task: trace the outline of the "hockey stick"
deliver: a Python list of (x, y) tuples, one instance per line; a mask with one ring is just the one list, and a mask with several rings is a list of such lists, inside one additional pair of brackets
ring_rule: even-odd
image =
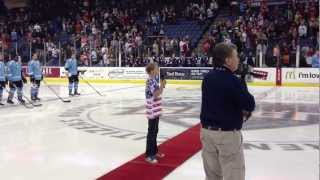
[[(34, 103), (34, 102), (27, 97), (27, 96), (22, 93), (22, 95), (29, 103), (35, 107), (43, 106), (42, 105), (41, 103), (39, 104)], [(12, 84), (14, 87), (14, 88), (18, 89), (16, 85), (12, 83)]]
[(101, 96), (106, 96), (102, 94), (96, 89), (96, 88), (89, 83), (89, 81), (87, 81), (87, 80), (83, 78), (83, 76), (79, 74), (79, 75), (84, 82), (94, 90), (97, 94)]
[[(18, 104), (20, 104), (29, 109), (32, 109), (33, 107), (33, 106), (31, 103), (32, 106), (28, 106), (28, 104), (24, 103), (22, 103), (20, 102), (18, 98), (14, 96), (12, 97), (14, 98), (19, 102), (21, 103)], [(9, 95), (10, 93), (9, 89), (8, 91), (7, 89), (8, 88), (4, 88)]]
[(68, 99), (64, 99), (60, 96), (58, 94), (49, 84), (48, 86), (48, 83), (43, 79), (44, 84), (53, 92), (51, 93), (54, 93), (58, 99), (59, 99), (63, 102), (65, 103), (69, 103), (72, 101)]

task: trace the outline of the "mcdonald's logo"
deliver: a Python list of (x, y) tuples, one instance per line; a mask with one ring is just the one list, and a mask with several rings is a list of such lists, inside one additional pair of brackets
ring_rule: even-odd
[(287, 73), (286, 71), (285, 79), (296, 79), (296, 76), (294, 71), (288, 71)]

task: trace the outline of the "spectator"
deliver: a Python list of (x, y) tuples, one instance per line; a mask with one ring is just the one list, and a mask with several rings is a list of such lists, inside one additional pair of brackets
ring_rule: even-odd
[(303, 23), (301, 24), (300, 24), (299, 28), (298, 32), (299, 30), (299, 37), (302, 38), (306, 38), (307, 34), (307, 26)]
[(207, 13), (208, 19), (212, 20), (214, 16), (213, 13), (212, 9), (208, 8), (207, 11)]
[(160, 50), (159, 47), (159, 43), (158, 45), (157, 41), (154, 41), (152, 48), (154, 49), (152, 49), (153, 55), (153, 56), (158, 57), (159, 55)]
[(316, 53), (317, 54), (313, 54), (315, 55), (312, 57), (312, 67), (315, 68), (320, 68), (320, 53), (319, 49)]
[(265, 58), (267, 50), (267, 46), (261, 41), (259, 41), (256, 49), (256, 59), (259, 60), (260, 58), (260, 53), (262, 53), (262, 60), (264, 66), (265, 64)]
[(276, 64), (277, 67), (280, 67), (281, 63), (280, 65), (280, 49), (278, 44), (274, 46), (273, 51), (273, 56), (272, 60), (273, 62), (271, 63)]
[(98, 62), (98, 55), (95, 49), (94, 48), (91, 52), (91, 60), (93, 64), (97, 64)]
[(11, 41), (16, 42), (18, 39), (18, 35), (15, 29), (13, 29), (11, 33)]

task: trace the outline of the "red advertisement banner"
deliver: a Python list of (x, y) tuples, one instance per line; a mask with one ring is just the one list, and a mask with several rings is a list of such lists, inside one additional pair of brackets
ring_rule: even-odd
[[(43, 73), (44, 76), (46, 77), (59, 78), (60, 76), (60, 67), (42, 67)], [(26, 76), (27, 74), (27, 67), (23, 67), (23, 71), (25, 74)]]

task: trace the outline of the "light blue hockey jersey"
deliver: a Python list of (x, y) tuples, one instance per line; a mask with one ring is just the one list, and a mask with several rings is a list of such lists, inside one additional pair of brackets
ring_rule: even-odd
[(22, 79), (22, 68), (21, 64), (13, 60), (10, 60), (7, 64), (7, 77), (9, 81), (21, 81)]
[(0, 81), (2, 81), (2, 82), (6, 80), (6, 67), (4, 63), (5, 62), (0, 62)]
[(79, 74), (78, 73), (77, 60), (73, 58), (68, 58), (70, 59), (67, 59), (65, 64), (65, 68), (68, 72), (68, 76), (75, 75)]
[(30, 77), (34, 77), (35, 80), (41, 80), (42, 78), (42, 69), (39, 61), (37, 60), (31, 60), (30, 62), (29, 60), (28, 67), (28, 74)]

